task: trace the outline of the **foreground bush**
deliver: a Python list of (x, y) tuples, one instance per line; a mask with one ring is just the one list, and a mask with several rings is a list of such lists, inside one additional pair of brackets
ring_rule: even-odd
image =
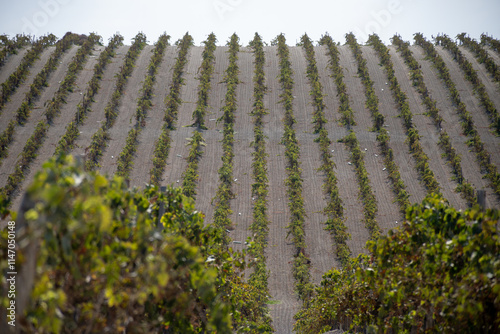
[(496, 210), (481, 211), (474, 209), (463, 212), (454, 209), (438, 196), (429, 196), (419, 205), (415, 205), (407, 210), (405, 223), (398, 229), (391, 231), (376, 242), (368, 242), (372, 256), (361, 255), (341, 270), (332, 270), (326, 273), (309, 308), (300, 311), (296, 316), (297, 322), (294, 328), (301, 333), (321, 333), (340, 326), (354, 330), (366, 330), (370, 333), (387, 332), (390, 328), (395, 333), (423, 332), (438, 333), (498, 333), (500, 329), (500, 246), (498, 224), (500, 212)]
[[(252, 291), (240, 281), (237, 272), (244, 269), (242, 255), (221, 247), (222, 233), (210, 225), (204, 226), (202, 214), (194, 210), (194, 201), (182, 195), (182, 190), (169, 188), (162, 193), (157, 187), (147, 186), (145, 190), (129, 189), (121, 177), (116, 177), (111, 180), (95, 172), (86, 173), (82, 165), (68, 156), (49, 160), (29, 188), (24, 202), (25, 212), (21, 211), (16, 222), (18, 246), (16, 264), (18, 273), (16, 302), (18, 306), (16, 325), (26, 332), (43, 333), (125, 332), (130, 333), (195, 333), (204, 332), (231, 333), (234, 325), (239, 331), (249, 331), (252, 327)], [(0, 243), (0, 269), (4, 272), (7, 267), (6, 230)], [(0, 300), (4, 310), (8, 302), (6, 277), (2, 274)], [(22, 302), (22, 291), (26, 291), (24, 313), (20, 310)], [(36, 262), (30, 275), (29, 260), (36, 257)]]

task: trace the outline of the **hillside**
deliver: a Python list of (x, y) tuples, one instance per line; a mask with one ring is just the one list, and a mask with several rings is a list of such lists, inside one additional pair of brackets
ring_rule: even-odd
[[(266, 262), (262, 270), (270, 272), (267, 281), (272, 322), (277, 333), (291, 333), (295, 315), (311, 293), (311, 283), (318, 284), (326, 271), (342, 267), (348, 257), (368, 252), (366, 242), (398, 226), (408, 205), (421, 202), (427, 194), (438, 192), (458, 211), (476, 204), (477, 190), (486, 192), (485, 208), (500, 208), (500, 116), (500, 55), (493, 41), (475, 44), (464, 37), (457, 43), (441, 35), (434, 45), (418, 34), (410, 46), (396, 36), (391, 45), (384, 45), (373, 35), (368, 45), (359, 45), (351, 34), (343, 41), (332, 41), (326, 36), (319, 43), (304, 36), (299, 46), (287, 45), (283, 35), (257, 51), (258, 38), (249, 45), (233, 36), (232, 43), (217, 47), (209, 40), (196, 47), (187, 35), (177, 41), (164, 35), (153, 45), (145, 45), (146, 37), (139, 34), (129, 45), (123, 45), (118, 35), (107, 45), (100, 45), (96, 36), (83, 42), (75, 38), (42, 44), (28, 65), (23, 65), (34, 46), (22, 45), (16, 54), (7, 55), (0, 69), (2, 89), (0, 116), (0, 190), (15, 211), (21, 205), (22, 194), (46, 161), (60, 151), (81, 157), (88, 169), (123, 176), (131, 187), (143, 188), (146, 184), (183, 186), (195, 200), (195, 208), (205, 215), (205, 225), (223, 220), (235, 250), (245, 249), (247, 238), (266, 242), (262, 252), (251, 255)], [(267, 231), (260, 236), (262, 228), (255, 228), (255, 222), (267, 225)], [(15, 81), (22, 71), (24, 79)], [(247, 278), (255, 269), (247, 269)], [(442, 60), (444, 67), (433, 64)]]

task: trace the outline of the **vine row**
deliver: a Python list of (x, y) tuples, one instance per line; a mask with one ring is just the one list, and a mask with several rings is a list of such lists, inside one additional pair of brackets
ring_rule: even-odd
[(189, 34), (185, 34), (181, 41), (177, 41), (178, 49), (179, 49), (177, 58), (174, 66), (172, 82), (170, 88), (169, 94), (165, 98), (164, 103), (166, 106), (164, 122), (161, 134), (156, 142), (153, 157), (153, 167), (150, 171), (150, 182), (155, 185), (159, 185), (166, 163), (170, 147), (170, 132), (177, 117), (167, 118), (167, 115), (177, 115), (177, 111), (182, 101), (180, 99), (180, 91), (181, 87), (184, 83), (182, 76), (187, 60), (187, 55), (189, 48), (193, 42), (192, 38)]
[(53, 44), (56, 40), (55, 35), (52, 34), (40, 37), (25, 54), (15, 71), (10, 75), (6, 81), (1, 84), (0, 105), (0, 114), (6, 103), (10, 100), (10, 96), (14, 93), (21, 83), (25, 80), (29, 73), (32, 65), (39, 58), (41, 53), (45, 50), (45, 48)]
[(436, 37), (436, 44), (442, 46), (453, 54), (454, 58), (458, 63), (464, 74), (465, 79), (470, 82), (473, 86), (475, 93), (477, 93), (479, 101), (484, 108), (491, 121), (491, 125), (494, 129), (496, 135), (500, 137), (500, 117), (495, 106), (489, 97), (484, 85), (478, 75), (476, 70), (474, 70), (473, 66), (466, 58), (459, 49), (456, 43), (450, 39), (447, 35), (440, 35)]
[(251, 114), (253, 118), (254, 125), (253, 129), (254, 133), (254, 140), (252, 144), (254, 149), (253, 156), (252, 170), (254, 182), (252, 185), (252, 195), (255, 199), (253, 209), (253, 218), (250, 228), (254, 236), (252, 247), (248, 249), (249, 256), (257, 260), (253, 262), (254, 272), (250, 273), (248, 283), (254, 287), (257, 294), (257, 300), (259, 304), (259, 312), (258, 318), (267, 325), (266, 329), (267, 333), (273, 331), (271, 325), (271, 319), (268, 313), (267, 302), (270, 294), (268, 284), (269, 275), (266, 264), (265, 250), (268, 245), (267, 239), (268, 235), (270, 221), (268, 215), (267, 197), (268, 193), (267, 154), (265, 149), (266, 137), (264, 134), (264, 116), (268, 113), (264, 106), (264, 99), (267, 89), (265, 82), (265, 74), (264, 70), (265, 62), (265, 56), (263, 43), (261, 37), (256, 33), (250, 44), (254, 54), (255, 61), (254, 78), (254, 91), (253, 96), (254, 102)]
[(500, 55), (500, 42), (499, 40), (485, 34), (481, 34), (481, 43), (482, 45), (486, 45), (490, 47)]
[[(220, 110), (224, 113), (216, 122), (223, 122), (223, 135), (222, 146), (223, 150), (222, 161), (222, 165), (218, 171), (220, 183), (215, 196), (211, 201), (215, 201), (215, 208), (213, 221), (216, 228), (225, 229), (232, 226), (230, 218), (232, 211), (230, 207), (230, 200), (235, 197), (232, 188), (233, 179), (234, 135), (234, 127), (235, 113), (237, 106), (236, 88), (239, 83), (238, 75), (239, 69), (237, 62), (240, 45), (238, 36), (233, 33), (228, 44), (229, 48), (229, 64), (226, 70), (223, 82), (227, 84), (227, 89), (225, 97), (225, 103)], [(224, 243), (227, 244), (230, 240), (224, 233)]]
[(82, 69), (87, 57), (91, 52), (94, 45), (100, 40), (100, 36), (91, 33), (76, 54), (70, 64), (65, 77), (58, 90), (52, 99), (45, 112), (46, 118), (40, 120), (37, 124), (34, 132), (25, 145), (19, 159), (16, 163), (15, 171), (9, 175), (6, 185), (0, 190), (1, 196), (5, 197), (10, 202), (14, 192), (25, 178), (25, 172), (37, 156), (37, 152), (42, 145), (53, 118), (57, 116), (63, 103), (58, 103), (55, 101), (64, 101), (65, 98), (72, 89), (77, 74)]
[(385, 122), (385, 118), (379, 111), (379, 101), (374, 89), (374, 83), (370, 78), (366, 61), (363, 57), (361, 49), (352, 33), (347, 35), (347, 41), (352, 50), (358, 65), (358, 73), (365, 88), (366, 106), (370, 111), (373, 119), (374, 129), (378, 134), (376, 138), (380, 145), (384, 159), (384, 165), (388, 172), (392, 184), (393, 190), (396, 193), (401, 212), (405, 214), (407, 208), (410, 204), (409, 199), (409, 194), (407, 193), (397, 165), (394, 160), (394, 156), (393, 151), (390, 147), (390, 137), (389, 133), (383, 126)]
[(439, 133), (439, 138), (438, 145), (443, 151), (443, 156), (446, 157), (454, 175), (451, 179), (456, 180), (458, 184), (455, 190), (457, 192), (466, 200), (469, 205), (472, 205), (476, 203), (476, 195), (473, 187), (463, 176), (461, 164), (461, 156), (457, 153), (456, 149), (452, 146), (451, 139), (446, 130), (442, 128), (443, 119), (440, 114), (437, 105), (437, 101), (432, 98), (424, 82), (423, 74), (417, 61), (413, 56), (412, 52), (408, 48), (408, 51), (404, 53), (405, 61), (410, 70), (410, 76), (414, 86), (419, 93), (426, 108), (436, 127), (436, 129)]
[(452, 80), (447, 67), (442, 57), (437, 52), (433, 44), (425, 40), (422, 34), (415, 34), (415, 42), (423, 48), (429, 58), (433, 63), (445, 85), (449, 90), (451, 99), (456, 109), (461, 121), (460, 123), (464, 134), (469, 138), (466, 143), (476, 154), (476, 158), (483, 172), (486, 172), (486, 175), (490, 181), (490, 185), (496, 194), (500, 196), (500, 176), (496, 166), (491, 161), (491, 157), (485, 147), (475, 126), (472, 116), (468, 111), (465, 104), (461, 99), (455, 84)]
[(65, 52), (69, 50), (75, 39), (75, 35), (68, 33), (55, 44), (55, 49), (51, 56), (40, 72), (36, 76), (30, 86), (30, 90), (26, 94), (24, 99), (21, 105), (16, 112), (16, 118), (10, 121), (6, 129), (0, 136), (0, 163), (7, 157), (9, 147), (14, 138), (16, 126), (25, 124), (29, 117), (32, 109), (35, 105), (36, 100), (39, 98), (44, 87), (48, 87), (48, 78), (51, 73), (56, 70), (60, 63), (60, 59)]
[(279, 80), (282, 90), (280, 97), (285, 110), (285, 116), (283, 120), (284, 126), (284, 132), (281, 143), (285, 145), (285, 156), (287, 160), (287, 172), (288, 176), (285, 180), (289, 202), (289, 206), (291, 215), (291, 220), (287, 228), (287, 237), (291, 235), (296, 251), (294, 255), (293, 275), (296, 282), (296, 290), (300, 299), (307, 304), (312, 296), (314, 288), (311, 282), (310, 271), (310, 261), (305, 254), (306, 247), (304, 226), (306, 214), (304, 207), (304, 200), (302, 194), (302, 176), (299, 159), (300, 155), (300, 148), (293, 125), (296, 121), (293, 112), (293, 95), (292, 91), (294, 83), (293, 74), (289, 57), (289, 50), (284, 35), (280, 34), (273, 43), (278, 45), (279, 66), (280, 68)]
[[(379, 111), (379, 101), (374, 89), (374, 83), (370, 78), (367, 66), (367, 61), (363, 57), (361, 49), (353, 35), (348, 36), (348, 43), (352, 50), (358, 65), (358, 73), (364, 86), (366, 101), (366, 106), (370, 111), (373, 119), (374, 129), (378, 134), (376, 138), (379, 143), (384, 159), (384, 165), (388, 173), (391, 184), (401, 211), (404, 215), (408, 207), (410, 206), (409, 195), (406, 190), (406, 187), (400, 175), (399, 168), (394, 160), (394, 153), (390, 145), (390, 136), (388, 131), (384, 128), (385, 118)], [(380, 39), (375, 35), (371, 35), (372, 40), (381, 43)]]
[(476, 41), (472, 39), (464, 33), (457, 35), (457, 37), (460, 41), (462, 45), (464, 45), (470, 49), (475, 55), (479, 63), (484, 63), (487, 71), (491, 74), (495, 82), (500, 82), (500, 68), (489, 55), (487, 51)]
[[(386, 72), (392, 94), (397, 105), (406, 131), (407, 141), (410, 151), (416, 162), (416, 169), (428, 193), (440, 193), (440, 188), (433, 172), (429, 166), (429, 159), (423, 150), (420, 141), (421, 136), (413, 123), (413, 115), (410, 109), (407, 96), (401, 88), (395, 74), (390, 54), (388, 48), (382, 43), (373, 45), (379, 56)], [(398, 51), (405, 57), (409, 52), (408, 43), (403, 42), (396, 34), (392, 39), (392, 43), (398, 47)]]
[(104, 111), (105, 117), (105, 121), (92, 137), (92, 141), (90, 145), (87, 149), (88, 153), (86, 155), (85, 167), (87, 171), (93, 170), (99, 166), (99, 161), (102, 155), (102, 151), (106, 146), (109, 139), (110, 139), (108, 131), (113, 125), (118, 115), (118, 107), (128, 79), (132, 72), (136, 61), (141, 51), (146, 44), (146, 36), (142, 33), (138, 33), (133, 39), (133, 43), (129, 50), (125, 56), (124, 63), (121, 68), (116, 80), (115, 90), (112, 95), (111, 99), (106, 106)]
[(170, 38), (166, 33), (163, 33), (155, 44), (153, 51), (153, 55), (150, 60), (145, 78), (143, 82), (143, 85), (140, 91), (140, 95), (137, 101), (136, 118), (136, 126), (129, 131), (126, 141), (126, 145), (123, 149), (118, 158), (117, 165), (118, 165), (116, 174), (127, 179), (132, 168), (134, 155), (136, 151), (138, 143), (138, 139), (143, 127), (145, 127), (146, 123), (145, 119), (147, 115), (147, 111), (151, 108), (152, 104), (151, 100), (153, 96), (156, 75), (159, 66), (163, 59), (164, 53)]
[(205, 122), (205, 118), (208, 106), (209, 92), (211, 88), (211, 77), (214, 70), (214, 66), (215, 58), (214, 53), (216, 48), (215, 44), (217, 40), (214, 34), (212, 32), (204, 43), (205, 47), (202, 55), (203, 59), (202, 63), (199, 69), (201, 72), (199, 79), (200, 81), (198, 93), (198, 98), (196, 108), (193, 114), (194, 123), (191, 125), (201, 129), (206, 130)]
[[(4, 35), (0, 35), (0, 45), (4, 47), (0, 49), (0, 69), (4, 65), (6, 60), (9, 55), (13, 54), (17, 54), (17, 50), (25, 46), (31, 44), (35, 44), (30, 35), (18, 34), (10, 40), (7, 35), (3, 34)], [(55, 40), (55, 35), (54, 38)]]
[(94, 67), (94, 72), (93, 76), (89, 82), (86, 92), (83, 95), (82, 101), (76, 105), (77, 111), (73, 120), (67, 125), (65, 135), (60, 139), (56, 148), (56, 155), (63, 152), (67, 153), (72, 147), (79, 135), (78, 127), (82, 125), (88, 113), (92, 111), (91, 105), (94, 101), (94, 96), (99, 92), (100, 86), (100, 81), (102, 78), (104, 70), (112, 57), (115, 55), (115, 49), (122, 44), (124, 38), (120, 35), (114, 35), (110, 40), (108, 45), (100, 55), (97, 63)]
[[(310, 82), (311, 89), (310, 94), (312, 98), (315, 109), (315, 114), (313, 117), (313, 122), (318, 130), (319, 135), (315, 140), (319, 146), (322, 164), (320, 168), (326, 175), (322, 188), (326, 195), (327, 205), (324, 209), (324, 213), (327, 215), (326, 228), (333, 236), (336, 246), (336, 254), (342, 265), (346, 264), (351, 255), (351, 252), (347, 243), (350, 236), (344, 223), (344, 210), (342, 201), (339, 194), (338, 181), (334, 169), (336, 167), (330, 149), (331, 141), (328, 136), (328, 132), (325, 126), (327, 122), (324, 112), (325, 105), (323, 101), (322, 85), (320, 84), (313, 46), (308, 36), (304, 35), (301, 39), (301, 43), (306, 52), (307, 66), (307, 76)], [(328, 43), (325, 38), (321, 41)]]

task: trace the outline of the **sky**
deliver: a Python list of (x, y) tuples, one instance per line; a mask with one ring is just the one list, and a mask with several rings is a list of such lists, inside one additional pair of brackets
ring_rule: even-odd
[(175, 42), (188, 31), (198, 46), (212, 31), (217, 35), (218, 45), (224, 45), (235, 31), (239, 35), (241, 44), (247, 45), (257, 31), (268, 44), (280, 33), (285, 34), (289, 45), (294, 45), (305, 32), (316, 42), (325, 33), (330, 34), (336, 42), (345, 43), (345, 33), (353, 32), (360, 43), (364, 43), (370, 33), (377, 33), (387, 44), (397, 32), (404, 40), (411, 41), (414, 33), (420, 32), (429, 39), (441, 32), (453, 37), (464, 31), (477, 40), (483, 32), (500, 40), (500, 0), (301, 0), (162, 0), (0, 0), (0, 34), (12, 35), (23, 33), (40, 36), (51, 32), (60, 38), (68, 31), (83, 34), (94, 32), (102, 36), (104, 44), (116, 33), (121, 33), (127, 45), (138, 32), (144, 32), (152, 45), (163, 32), (167, 32)]

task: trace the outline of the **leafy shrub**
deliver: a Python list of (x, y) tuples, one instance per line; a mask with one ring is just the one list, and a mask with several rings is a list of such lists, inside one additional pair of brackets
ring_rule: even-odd
[(498, 210), (479, 211), (477, 207), (463, 212), (450, 207), (442, 197), (435, 195), (427, 197), (424, 201), (409, 208), (406, 214), (406, 220), (401, 227), (379, 238), (377, 242), (367, 242), (373, 257), (361, 255), (342, 270), (332, 270), (326, 273), (309, 308), (297, 313), (295, 329), (303, 333), (318, 333), (327, 331), (342, 324), (356, 330), (366, 329), (369, 333), (386, 332), (390, 329), (394, 332), (467, 333), (492, 333), (500, 331), (500, 262), (498, 256), (500, 249), (498, 222), (500, 215)]

